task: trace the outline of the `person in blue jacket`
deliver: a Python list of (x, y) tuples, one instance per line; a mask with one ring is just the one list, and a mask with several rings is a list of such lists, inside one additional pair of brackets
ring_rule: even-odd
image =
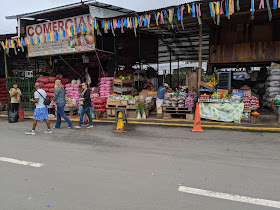
[(157, 94), (157, 102), (156, 100), (157, 108), (163, 107), (162, 106), (163, 102), (165, 93), (166, 93), (168, 88), (169, 88), (169, 85), (166, 83), (164, 83), (162, 87), (161, 85), (158, 89)]

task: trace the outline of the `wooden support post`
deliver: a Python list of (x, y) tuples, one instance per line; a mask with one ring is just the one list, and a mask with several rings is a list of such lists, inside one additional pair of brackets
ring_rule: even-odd
[(178, 68), (177, 72), (178, 76), (178, 86), (180, 82), (180, 76), (179, 63), (179, 59), (178, 61)]
[(171, 61), (172, 63), (172, 58), (171, 49), (169, 49), (170, 51), (170, 84), (169, 84), (171, 89), (172, 85), (172, 80), (171, 76), (172, 72), (172, 65)]
[(4, 57), (5, 71), (5, 76), (7, 79), (8, 75), (9, 77), (8, 72), (7, 59), (6, 55), (7, 57), (5, 50), (3, 50), (4, 52)]
[(203, 24), (199, 25), (199, 64), (198, 79), (198, 95), (200, 92), (200, 86), (201, 80), (202, 64), (202, 25)]

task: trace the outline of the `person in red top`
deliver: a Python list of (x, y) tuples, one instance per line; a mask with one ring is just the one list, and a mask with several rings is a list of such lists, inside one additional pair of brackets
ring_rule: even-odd
[(154, 86), (151, 81), (151, 78), (148, 78), (148, 82), (145, 84), (144, 89), (148, 89), (150, 92)]

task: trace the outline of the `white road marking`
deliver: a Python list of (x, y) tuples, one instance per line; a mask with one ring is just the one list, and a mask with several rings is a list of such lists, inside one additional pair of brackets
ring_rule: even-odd
[(43, 163), (27, 162), (29, 161), (18, 160), (5, 157), (0, 157), (0, 161), (12, 163), (23, 165), (35, 167), (40, 167), (44, 165)]
[(211, 191), (200, 189), (187, 187), (183, 186), (179, 186), (178, 191), (181, 192), (187, 193), (204, 196), (222, 199), (240, 202), (246, 203), (263, 206), (278, 208), (280, 208), (280, 202), (278, 201), (268, 200), (256, 198), (252, 198), (250, 197), (237, 195)]

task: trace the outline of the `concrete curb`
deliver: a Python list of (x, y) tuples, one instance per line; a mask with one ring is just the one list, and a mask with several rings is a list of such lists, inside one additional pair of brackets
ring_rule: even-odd
[[(229, 130), (243, 131), (252, 132), (280, 132), (280, 128), (274, 127), (253, 127), (237, 126), (233, 126), (227, 125), (229, 126), (221, 125), (203, 125), (203, 122), (202, 124), (202, 128), (216, 129)], [(162, 126), (181, 127), (185, 127), (192, 128), (193, 126), (193, 124), (187, 124), (171, 123), (151, 122), (147, 122), (131, 121), (132, 120), (128, 121), (128, 124), (143, 125)], [(100, 123), (115, 123), (115, 120), (93, 120), (93, 122)], [(26, 116), (25, 119), (33, 119), (33, 116)], [(5, 115), (0, 115), (1, 118), (6, 118), (9, 116)], [(70, 119), (75, 122), (79, 122), (79, 119)], [(57, 119), (50, 119), (51, 121), (55, 121)]]

